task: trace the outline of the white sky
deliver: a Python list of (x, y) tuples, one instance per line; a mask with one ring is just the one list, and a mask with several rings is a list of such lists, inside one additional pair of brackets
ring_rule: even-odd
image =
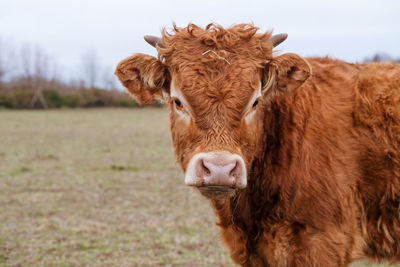
[(252, 22), (263, 31), (273, 29), (275, 33), (285, 32), (289, 34), (288, 39), (278, 48), (283, 52), (294, 52), (304, 56), (329, 56), (353, 62), (362, 60), (379, 51), (400, 58), (400, 0), (277, 0), (273, 1), (251, 0), (202, 0), (198, 1), (180, 0), (115, 0), (111, 1), (87, 0), (1, 0), (0, 9), (0, 38), (15, 45), (28, 44), (41, 46), (58, 64), (71, 71), (79, 65), (83, 54), (93, 48), (103, 66), (109, 66), (111, 72), (120, 60), (134, 53), (139, 52), (155, 55), (155, 50), (142, 40), (145, 34), (159, 35), (161, 27), (170, 27), (174, 20), (178, 26), (184, 27), (190, 22), (204, 26), (212, 21), (226, 26), (239, 23)]

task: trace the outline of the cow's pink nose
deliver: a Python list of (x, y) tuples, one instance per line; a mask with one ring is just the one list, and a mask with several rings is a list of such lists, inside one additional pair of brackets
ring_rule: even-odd
[(199, 186), (226, 186), (240, 188), (244, 188), (247, 183), (246, 172), (244, 162), (242, 158), (239, 155), (227, 153), (199, 153), (193, 157), (189, 164), (185, 179), (186, 185)]
[(205, 157), (199, 159), (196, 163), (196, 175), (199, 177), (203, 177), (204, 185), (235, 185), (236, 183), (235, 181), (237, 176), (241, 174), (241, 168), (240, 164), (237, 159), (227, 159), (220, 157)]

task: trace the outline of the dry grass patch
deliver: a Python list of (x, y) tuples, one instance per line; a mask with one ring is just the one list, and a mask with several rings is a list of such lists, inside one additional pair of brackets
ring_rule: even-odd
[(159, 109), (93, 109), (89, 110), (21, 111), (0, 111), (0, 266), (167, 266), (229, 266), (230, 258), (221, 247), (218, 240), (218, 230), (215, 224), (216, 219), (206, 201), (201, 196), (184, 185), (182, 175), (175, 162), (170, 141), (166, 111)]

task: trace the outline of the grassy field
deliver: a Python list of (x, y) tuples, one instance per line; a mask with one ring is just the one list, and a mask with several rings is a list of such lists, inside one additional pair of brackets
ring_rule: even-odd
[(231, 260), (219, 243), (216, 219), (206, 200), (183, 183), (183, 175), (175, 163), (170, 141), (166, 111), (159, 109), (92, 109), (88, 110), (32, 111), (0, 111), (0, 266), (175, 266), (229, 266)]
[(218, 228), (215, 224), (216, 219), (207, 201), (196, 192), (184, 185), (182, 173), (175, 163), (168, 130), (167, 111), (160, 109), (92, 109), (88, 110), (19, 111), (0, 111), (0, 266), (232, 266), (230, 259), (218, 240)]

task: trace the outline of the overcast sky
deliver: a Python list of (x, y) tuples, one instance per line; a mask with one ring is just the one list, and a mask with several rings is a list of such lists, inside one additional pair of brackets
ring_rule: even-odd
[(96, 52), (102, 64), (112, 70), (120, 60), (134, 53), (139, 52), (155, 55), (155, 50), (143, 41), (143, 34), (159, 35), (161, 28), (171, 26), (174, 20), (178, 26), (185, 26), (191, 22), (203, 26), (211, 22), (215, 22), (224, 26), (241, 23), (252, 22), (263, 31), (273, 29), (275, 33), (285, 32), (289, 34), (288, 39), (280, 46), (281, 52), (294, 52), (304, 56), (330, 56), (352, 62), (361, 61), (379, 51), (400, 58), (400, 0), (394, 0), (286, 0), (267, 1), (257, 0), (202, 0), (198, 1), (180, 0), (149, 0), (132, 1), (115, 0), (111, 1), (87, 0), (1, 0), (0, 11), (0, 38), (13, 45), (29, 44), (41, 46), (53, 59), (67, 71), (71, 71), (79, 65), (83, 54), (92, 49)]

